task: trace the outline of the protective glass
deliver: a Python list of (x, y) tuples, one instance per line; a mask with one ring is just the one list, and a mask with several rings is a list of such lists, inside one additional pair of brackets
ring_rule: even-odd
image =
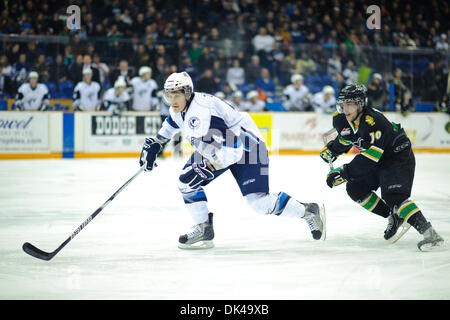
[(344, 101), (346, 102), (341, 102), (336, 104), (337, 109), (339, 113), (352, 113), (357, 111), (358, 107), (355, 101)]
[(183, 101), (185, 98), (185, 97), (184, 93), (180, 92), (165, 92), (164, 95), (165, 100), (171, 105), (178, 102), (178, 103)]

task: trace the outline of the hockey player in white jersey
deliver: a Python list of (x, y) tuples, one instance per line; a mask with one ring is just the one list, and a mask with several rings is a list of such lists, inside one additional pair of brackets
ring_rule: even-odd
[(19, 87), (16, 99), (15, 108), (19, 110), (26, 110), (24, 111), (35, 110), (44, 111), (48, 109), (50, 100), (49, 93), (48, 89), (46, 85), (38, 82), (38, 72), (32, 71), (29, 75), (29, 83), (24, 83)]
[(110, 111), (115, 114), (118, 114), (129, 109), (129, 102), (130, 98), (128, 93), (126, 90), (126, 82), (121, 79), (115, 81), (113, 88), (109, 88), (104, 94), (103, 99), (101, 110)]
[(152, 70), (149, 66), (144, 66), (139, 69), (139, 77), (134, 77), (130, 82), (132, 90), (132, 104), (131, 109), (135, 111), (155, 111), (158, 104), (157, 91), (157, 84), (155, 80), (151, 79)]
[(75, 86), (73, 96), (73, 105), (75, 111), (93, 111), (97, 110), (100, 106), (101, 101), (100, 97), (101, 93), (101, 87), (99, 83), (95, 81), (92, 81), (92, 77), (93, 71), (89, 68), (83, 70), (83, 81), (80, 82)]
[(308, 224), (314, 239), (325, 239), (325, 216), (324, 207), (314, 203), (301, 203), (284, 192), (269, 192), (268, 175), (269, 159), (265, 143), (255, 123), (247, 113), (235, 110), (233, 106), (210, 94), (193, 91), (193, 81), (186, 72), (171, 74), (166, 80), (164, 86), (164, 95), (170, 105), (170, 114), (155, 137), (146, 138), (140, 157), (140, 165), (147, 171), (152, 170), (157, 155), (163, 146), (178, 132), (182, 131), (196, 150), (184, 166), (178, 180), (178, 186), (188, 210), (195, 224), (192, 231), (180, 236), (178, 245), (180, 249), (209, 248), (214, 246), (213, 214), (209, 211), (204, 187), (223, 173), (230, 170), (249, 206), (259, 213), (285, 217), (304, 218)]
[(333, 113), (335, 112), (335, 108), (336, 100), (334, 95), (335, 93), (334, 88), (328, 85), (326, 85), (321, 91), (314, 94), (311, 100), (311, 103), (313, 107), (315, 112), (322, 113)]
[(307, 99), (309, 94), (309, 89), (303, 83), (303, 76), (299, 74), (294, 74), (291, 78), (291, 84), (286, 87), (283, 91), (285, 101), (284, 102), (284, 106), (287, 110), (294, 111), (304, 111), (307, 104)]

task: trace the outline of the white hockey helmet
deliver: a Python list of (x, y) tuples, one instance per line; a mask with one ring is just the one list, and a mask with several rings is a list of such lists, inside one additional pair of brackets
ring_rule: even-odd
[(234, 98), (242, 98), (243, 96), (243, 95), (242, 91), (238, 91), (240, 90), (236, 91), (235, 91), (233, 95)]
[(291, 76), (291, 83), (295, 84), (297, 81), (302, 80), (303, 80), (303, 76), (300, 74), (295, 74)]
[(184, 72), (176, 73), (172, 73), (166, 80), (164, 84), (164, 93), (166, 94), (170, 92), (181, 91), (183, 91), (186, 99), (188, 99), (191, 94), (193, 93), (194, 89), (193, 82), (191, 78), (188, 73), (183, 71)]
[(29, 78), (32, 79), (30, 78), (35, 78), (37, 79), (39, 75), (38, 74), (37, 72), (33, 71), (32, 70), (29, 74)]
[(141, 76), (147, 73), (151, 73), (150, 74), (152, 73), (152, 69), (150, 67), (146, 66), (142, 66), (141, 68), (140, 66), (139, 72), (139, 76)]
[(121, 78), (119, 78), (119, 79), (115, 81), (114, 86), (114, 88), (118, 88), (121, 87), (125, 88), (126, 86), (126, 82)]
[(217, 91), (215, 94), (216, 97), (223, 100), (224, 98), (225, 100), (225, 96), (224, 92), (220, 91)]
[(246, 97), (248, 98), (246, 99), (250, 99), (248, 100), (255, 98), (256, 96), (257, 98), (259, 94), (258, 93), (256, 90), (252, 90), (248, 92)]
[(324, 86), (322, 91), (324, 95), (325, 94), (329, 94), (334, 95), (335, 91), (333, 87), (328, 85)]
[(83, 75), (90, 74), (92, 75), (93, 73), (91, 68), (88, 68), (84, 69), (82, 73)]

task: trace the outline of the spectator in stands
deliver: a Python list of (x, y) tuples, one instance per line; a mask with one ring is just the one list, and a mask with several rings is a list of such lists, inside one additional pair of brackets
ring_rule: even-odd
[(197, 67), (199, 72), (202, 73), (207, 69), (213, 69), (214, 61), (215, 61), (215, 57), (210, 48), (211, 47), (206, 46), (204, 47), (203, 48), (203, 54), (198, 58), (197, 63)]
[(140, 66), (145, 65), (150, 65), (152, 62), (152, 57), (150, 53), (147, 49), (145, 45), (141, 43), (137, 45), (137, 50), (134, 54), (132, 60), (134, 69), (138, 69)]
[(203, 50), (199, 45), (198, 41), (194, 41), (192, 44), (191, 48), (188, 51), (188, 55), (190, 58), (192, 63), (195, 64), (202, 55), (203, 54)]
[(327, 73), (332, 77), (334, 77), (337, 73), (341, 73), (342, 71), (342, 67), (341, 58), (336, 52), (333, 56), (328, 59)]
[(233, 65), (227, 71), (227, 73), (226, 78), (227, 82), (232, 83), (238, 86), (244, 84), (245, 80), (245, 73), (244, 69), (240, 66), (240, 63), (238, 59), (233, 59)]
[(15, 108), (19, 110), (27, 111), (34, 110), (44, 111), (48, 110), (49, 104), (50, 99), (48, 89), (46, 85), (38, 82), (38, 78), (39, 76), (37, 72), (31, 71), (29, 74), (29, 82), (21, 85), (18, 90), (15, 104)]
[(2, 70), (1, 74), (3, 74), (9, 77), (11, 77), (12, 72), (12, 68), (11, 64), (10, 64), (7, 56), (6, 55), (2, 55), (0, 58), (0, 65), (2, 68)]
[(46, 60), (45, 55), (43, 54), (39, 54), (36, 64), (35, 64), (33, 69), (39, 74), (41, 82), (48, 82), (50, 78), (50, 75), (49, 68), (45, 60)]
[(399, 112), (405, 117), (407, 116), (409, 112), (414, 111), (415, 107), (411, 96), (411, 92), (408, 90), (404, 90), (402, 96), (396, 99), (395, 106), (396, 111)]
[(200, 92), (204, 92), (208, 93), (213, 94), (218, 90), (218, 87), (213, 77), (213, 73), (211, 69), (206, 69), (200, 77), (200, 78), (197, 82), (196, 89)]
[(275, 85), (270, 76), (269, 70), (266, 68), (262, 68), (261, 71), (261, 75), (259, 79), (255, 81), (255, 88), (263, 91), (264, 93), (267, 97), (271, 97), (275, 95), (276, 93), (276, 89)]
[(223, 83), (226, 78), (226, 71), (220, 60), (215, 60), (213, 66), (213, 76), (214, 80), (218, 87), (220, 87)]
[(50, 70), (49, 71), (50, 77), (49, 82), (54, 82), (57, 86), (61, 82), (67, 81), (67, 68), (65, 64), (64, 66), (63, 56), (60, 54), (58, 54), (55, 59), (55, 62), (50, 66)]
[(92, 65), (94, 69), (95, 67), (99, 72), (99, 78), (100, 82), (98, 82), (102, 85), (109, 80), (109, 74), (110, 70), (107, 64), (102, 62), (101, 63), (100, 57), (99, 55), (95, 53), (93, 56), (93, 61)]
[(311, 58), (306, 51), (302, 51), (301, 54), (301, 58), (296, 61), (296, 72), (301, 74), (305, 74), (309, 75), (315, 73), (317, 68), (316, 65), (315, 61)]
[(384, 111), (383, 104), (384, 104), (386, 89), (381, 74), (377, 73), (375, 73), (371, 82), (369, 83), (367, 92), (368, 100), (368, 106), (379, 110)]
[(75, 84), (81, 81), (82, 79), (83, 56), (80, 54), (76, 56), (75, 60), (68, 68), (68, 72), (69, 80), (73, 82)]
[(179, 65), (179, 69), (183, 71), (185, 71), (192, 77), (190, 78), (196, 79), (198, 78), (198, 74), (197, 70), (192, 62), (190, 57), (188, 55), (184, 55), (180, 64)]
[(436, 44), (435, 49), (439, 51), (442, 51), (440, 50), (447, 52), (449, 49), (449, 45), (447, 39), (447, 35), (444, 33), (443, 32), (440, 36), (439, 41), (436, 42)]
[(13, 82), (10, 77), (3, 73), (3, 67), (0, 63), (0, 94), (9, 94), (7, 95), (13, 96), (15, 91), (15, 86)]
[(291, 84), (286, 87), (283, 91), (284, 99), (284, 103), (283, 104), (285, 108), (289, 111), (305, 111), (307, 104), (306, 100), (309, 93), (309, 89), (303, 83), (303, 76), (300, 74), (294, 74), (291, 78)]
[(345, 84), (347, 85), (352, 84), (357, 82), (358, 78), (358, 73), (355, 65), (352, 60), (348, 61), (347, 66), (342, 75), (343, 75)]
[(406, 93), (407, 88), (404, 82), (403, 75), (403, 73), (401, 69), (397, 68), (394, 73), (394, 77), (393, 77), (392, 81), (394, 85), (394, 92), (396, 102), (404, 100), (403, 99), (405, 91)]
[(274, 49), (275, 39), (273, 36), (267, 33), (267, 29), (264, 27), (260, 27), (257, 35), (253, 37), (252, 42), (253, 47), (254, 51), (260, 58), (263, 66), (267, 65), (266, 64), (266, 55), (268, 54)]
[(115, 71), (111, 73), (110, 81), (111, 83), (115, 83), (119, 78), (124, 80), (126, 84), (127, 87), (131, 86), (129, 84), (133, 76), (132, 70), (129, 68), (128, 61), (124, 59), (121, 59), (119, 63), (119, 68), (115, 70)]
[(428, 67), (428, 69), (424, 72), (423, 79), (424, 87), (427, 89), (424, 92), (423, 97), (422, 97), (424, 101), (436, 103), (440, 98), (439, 87), (438, 79), (437, 74), (438, 71), (435, 69), (435, 65), (433, 62), (429, 62)]
[(334, 91), (333, 87), (326, 85), (321, 91), (314, 94), (311, 100), (311, 104), (315, 112), (322, 113), (334, 113), (336, 110), (335, 103), (336, 105), (335, 93), (335, 89)]
[(246, 98), (248, 99), (242, 104), (243, 106), (243, 111), (254, 112), (260, 112), (265, 111), (267, 110), (266, 106), (265, 101), (259, 99), (259, 95), (257, 91), (256, 90), (252, 90), (248, 92)]
[(288, 52), (287, 56), (281, 62), (278, 69), (279, 73), (278, 72), (279, 78), (279, 84), (283, 86), (289, 85), (290, 81), (290, 77), (295, 73), (296, 67), (296, 55), (295, 51), (292, 47)]
[(13, 64), (12, 71), (12, 79), (18, 84), (23, 83), (28, 77), (28, 73), (30, 72), (31, 68), (27, 62), (26, 59), (26, 54), (22, 52), (19, 56), (19, 59), (17, 63)]
[(247, 67), (245, 71), (246, 79), (246, 83), (251, 85), (255, 84), (256, 80), (260, 77), (262, 68), (260, 64), (260, 59), (257, 55), (253, 55), (251, 58), (251, 62)]

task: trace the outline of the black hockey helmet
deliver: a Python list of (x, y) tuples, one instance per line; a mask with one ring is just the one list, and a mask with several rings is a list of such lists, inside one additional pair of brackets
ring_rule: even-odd
[(338, 96), (336, 104), (337, 109), (339, 113), (343, 113), (343, 102), (356, 102), (357, 108), (361, 111), (366, 107), (367, 103), (367, 91), (364, 85), (358, 84), (350, 84), (341, 89)]

